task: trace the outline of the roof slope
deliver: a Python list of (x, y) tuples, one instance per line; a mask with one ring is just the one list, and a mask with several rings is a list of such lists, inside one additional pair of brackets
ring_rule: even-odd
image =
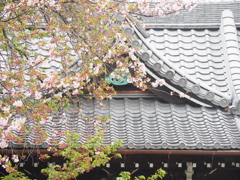
[(220, 34), (219, 30), (196, 30), (192, 29), (186, 30), (177, 29), (179, 30), (159, 29), (151, 29), (146, 32), (151, 36), (146, 39), (150, 44), (156, 48), (158, 52), (165, 56), (174, 66), (179, 68), (184, 73), (189, 75), (197, 81), (202, 82), (210, 87), (211, 87), (229, 95), (230, 91), (227, 85), (226, 74), (223, 70), (225, 67), (221, 41)]
[[(132, 25), (125, 28), (125, 32), (135, 37), (131, 41), (133, 47), (140, 47), (141, 49), (138, 55), (146, 64), (150, 75), (156, 79), (161, 78), (167, 79), (167, 86), (174, 91), (180, 93), (188, 93), (187, 98), (203, 106), (209, 107), (211, 106), (230, 107), (231, 111), (236, 114), (240, 114), (239, 92), (240, 88), (239, 78), (240, 74), (240, 64), (239, 37), (233, 15), (230, 10), (224, 10), (219, 18), (218, 28), (209, 28), (208, 23), (204, 24), (197, 24), (196, 28), (192, 27), (191, 24), (184, 24), (184, 28), (172, 25), (167, 27), (159, 20), (155, 18), (151, 18), (141, 17), (145, 20), (142, 23), (150, 26), (145, 30), (139, 26)], [(234, 8), (240, 6), (240, 2), (232, 3), (225, 3), (215, 4), (223, 7), (230, 7)], [(209, 7), (214, 5), (209, 3), (198, 6), (203, 12), (207, 11)], [(194, 14), (192, 14), (193, 19), (198, 17), (196, 9)], [(213, 9), (210, 10), (219, 14), (219, 10)], [(168, 23), (174, 23), (174, 21), (169, 20)], [(154, 25), (149, 24), (149, 22), (154, 22)]]
[[(80, 70), (82, 61), (81, 61), (79, 56), (74, 50), (71, 44), (72, 44), (74, 40), (66, 36), (66, 38), (70, 42), (67, 42), (68, 47), (72, 48), (71, 49), (66, 56), (56, 57), (52, 55), (51, 54), (52, 49), (56, 48), (56, 47), (60, 50), (65, 51), (69, 51), (65, 49), (67, 48), (62, 47), (58, 44), (56, 45), (51, 43), (51, 38), (47, 37), (40, 39), (42, 40), (36, 39), (34, 39), (30, 41), (27, 41), (19, 39), (19, 46), (21, 46), (25, 47), (27, 52), (29, 53), (29, 57), (28, 59), (32, 64), (33, 66), (37, 61), (38, 63), (42, 61), (47, 57), (48, 61), (44, 61), (44, 63), (41, 63), (41, 66), (37, 66), (48, 73), (55, 71), (61, 72), (63, 68), (63, 63), (69, 68), (68, 72), (64, 73), (68, 73), (72, 71), (78, 71)], [(0, 53), (0, 69), (6, 69), (6, 67), (5, 63), (10, 59), (11, 55), (11, 51), (9, 50), (3, 51), (3, 49)], [(66, 60), (68, 58), (74, 60), (69, 63), (68, 64)], [(28, 31), (30, 30), (26, 30), (26, 32)]]
[[(240, 2), (238, 1), (232, 1), (228, 2), (220, 2), (202, 3), (198, 4), (196, 8), (195, 8), (190, 12), (187, 10), (180, 11), (179, 14), (175, 15), (167, 16), (162, 18), (156, 17), (142, 17), (142, 19), (145, 23), (150, 25), (150, 27), (171, 28), (202, 28), (202, 26), (204, 26), (208, 28), (218, 28), (221, 23), (221, 17), (222, 11), (228, 9), (232, 11), (235, 17), (235, 20), (237, 27), (240, 27)], [(198, 25), (201, 24), (200, 26)]]
[[(137, 149), (210, 149), (214, 150), (219, 149), (240, 149), (240, 135), (236, 125), (236, 121), (240, 121), (240, 117), (235, 116), (230, 113), (213, 108), (198, 107), (194, 107), (187, 105), (176, 105), (161, 102), (157, 99), (151, 97), (149, 98), (115, 98), (103, 101), (105, 107), (101, 110), (97, 101), (89, 100), (81, 101), (78, 105), (83, 107), (81, 118), (79, 117), (80, 113), (72, 108), (70, 109), (55, 115), (52, 122), (46, 123), (45, 128), (49, 134), (49, 138), (41, 145), (44, 147), (48, 146), (52, 140), (59, 142), (66, 140), (59, 135), (68, 130), (74, 131), (82, 134), (83, 141), (87, 135), (94, 133), (95, 118), (101, 116), (99, 117), (112, 116), (111, 121), (102, 126), (108, 127), (105, 133), (105, 143), (109, 144), (116, 139), (122, 139), (124, 142), (124, 148)], [(38, 138), (38, 133), (31, 132), (25, 140), (30, 145), (34, 147), (37, 143), (33, 140)], [(61, 114), (65, 112), (68, 119), (67, 123), (62, 122)]]

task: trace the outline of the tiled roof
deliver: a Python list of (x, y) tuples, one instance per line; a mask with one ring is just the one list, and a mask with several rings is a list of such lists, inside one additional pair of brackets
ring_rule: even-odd
[[(54, 45), (56, 44), (51, 44), (51, 39), (49, 38), (42, 38), (41, 40), (37, 40), (37, 39), (31, 41), (27, 41), (23, 40), (19, 42), (19, 46), (21, 46), (25, 47), (29, 54), (30, 59), (29, 57), (28, 61), (32, 61), (32, 64), (36, 63), (36, 61), (40, 61), (45, 58), (48, 58), (48, 61), (44, 61), (44, 62), (45, 63), (41, 64), (41, 68), (46, 71), (47, 74), (50, 71), (60, 71), (64, 68), (62, 68), (62, 63), (66, 63), (64, 64), (65, 66), (67, 62), (66, 59), (67, 58), (74, 60), (72, 62), (67, 64), (69, 68), (68, 72), (64, 72), (67, 73), (73, 71), (79, 70), (81, 67), (81, 61), (77, 53), (74, 52), (74, 50), (70, 50), (70, 52), (68, 52), (68, 55), (56, 58), (55, 56), (49, 57), (51, 56), (51, 52), (50, 47), (55, 48)], [(8, 60), (11, 55), (11, 51), (9, 50), (7, 51), (1, 51), (0, 54), (0, 69), (4, 69), (5, 67), (5, 63), (6, 59)], [(66, 37), (69, 41), (67, 45), (71, 48), (71, 44), (73, 40), (68, 37)], [(67, 49), (65, 49), (59, 45), (56, 45), (58, 49), (63, 51)]]
[[(46, 124), (45, 128), (49, 133), (49, 137), (59, 142), (65, 139), (55, 134), (69, 130), (73, 130), (83, 135), (83, 141), (86, 134), (92, 134), (94, 130), (94, 119), (99, 116), (112, 116), (111, 120), (104, 126), (109, 127), (105, 133), (105, 138), (104, 142), (108, 144), (112, 142), (116, 139), (122, 139), (124, 142), (124, 148), (137, 149), (223, 149), (240, 149), (240, 136), (239, 131), (237, 128), (236, 121), (240, 121), (240, 117), (232, 115), (231, 113), (225, 112), (215, 108), (195, 107), (183, 104), (181, 105), (177, 105), (160, 102), (158, 99), (150, 97), (151, 98), (115, 98), (103, 101), (106, 106), (101, 110), (97, 101), (89, 100), (81, 101), (79, 105), (83, 107), (81, 118), (79, 117), (80, 113), (71, 108), (65, 112), (69, 120), (66, 124), (61, 121), (62, 112), (54, 116), (53, 122)], [(33, 146), (36, 144), (32, 141), (39, 135), (32, 133), (27, 137), (26, 141)], [(45, 143), (44, 147), (49, 144)]]
[[(210, 2), (212, 3), (207, 2), (198, 4), (196, 8), (195, 8), (190, 12), (187, 10), (180, 11), (179, 13), (180, 14), (163, 17), (142, 17), (143, 21), (147, 24), (151, 24), (151, 27), (155, 27), (164, 28), (201, 28), (205, 27), (210, 28), (218, 28), (221, 22), (221, 17), (222, 11), (228, 9), (232, 11), (233, 12), (235, 21), (240, 28), (240, 2), (235, 1), (230, 1), (228, 2)], [(185, 25), (188, 24), (188, 26)], [(201, 24), (200, 26), (198, 25)]]
[[(139, 47), (142, 49), (136, 54), (146, 63), (148, 73), (155, 78), (165, 78), (171, 82), (166, 85), (171, 89), (179, 93), (191, 92), (187, 98), (203, 106), (215, 106), (227, 107), (232, 104), (232, 112), (240, 114), (240, 103), (239, 99), (240, 85), (239, 81), (240, 73), (240, 56), (238, 35), (236, 27), (236, 23), (230, 10), (224, 10), (220, 19), (220, 23), (217, 28), (213, 28), (209, 29), (204, 26), (199, 26), (200, 28), (193, 29), (189, 24), (185, 24), (185, 29), (148, 27), (145, 31), (139, 26), (132, 25), (125, 28), (125, 32), (133, 35), (134, 37), (131, 41), (133, 47)], [(161, 23), (159, 22), (155, 24), (161, 25)]]
[[(105, 143), (109, 144), (115, 139), (120, 139), (124, 140), (124, 148), (137, 149), (201, 149), (206, 150), (210, 149), (214, 150), (221, 149), (240, 149), (240, 117), (228, 112), (223, 111), (218, 108), (196, 107), (185, 104), (178, 105), (163, 103), (154, 98), (141, 98), (135, 97), (131, 98), (115, 98), (103, 101), (105, 108), (101, 109), (96, 101), (81, 101), (79, 106), (83, 106), (82, 114), (73, 108), (55, 113), (53, 121), (46, 123), (45, 128), (49, 134), (49, 140), (42, 144), (37, 144), (34, 140), (39, 139), (39, 135), (32, 130), (25, 140), (30, 146), (36, 146), (45, 147), (49, 145), (50, 139), (59, 142), (66, 139), (58, 134), (70, 130), (81, 133), (84, 140), (88, 134), (94, 133), (94, 119), (98, 116), (112, 116), (111, 121), (104, 126), (109, 127), (105, 133)], [(240, 92), (240, 85), (238, 80), (239, 70), (237, 65), (239, 63), (238, 59), (234, 59), (239, 50), (240, 38), (240, 33), (236, 30), (232, 15), (230, 17), (228, 12), (225, 18), (230, 18), (225, 25), (220, 26), (221, 17), (219, 20), (219, 28), (209, 29), (202, 28), (197, 30), (186, 26), (185, 30), (181, 29), (168, 29), (150, 28), (145, 32), (133, 26), (128, 32), (133, 33), (136, 39), (131, 44), (139, 43), (142, 49), (138, 54), (148, 66), (148, 73), (155, 78), (159, 78), (164, 77), (172, 82), (166, 85), (178, 93), (178, 87), (183, 88), (184, 92), (188, 91), (202, 99), (207, 100), (210, 104), (202, 104), (206, 106), (214, 105), (227, 107), (233, 98), (237, 99)], [(42, 65), (47, 69), (61, 69), (61, 60), (52, 60), (47, 64)], [(36, 45), (27, 44), (33, 51), (47, 57), (49, 56), (49, 49), (45, 49), (39, 50)], [(71, 56), (75, 59), (74, 64), (68, 64), (74, 69), (80, 68), (80, 62), (73, 52)], [(69, 120), (66, 124), (62, 119), (61, 116), (64, 112)], [(12, 142), (9, 146), (22, 147)], [(195, 101), (194, 97), (188, 96), (189, 99)], [(29, 121), (27, 125), (31, 126), (33, 122)], [(232, 42), (235, 46), (230, 46)], [(201, 104), (201, 100), (196, 100)]]
[(197, 81), (202, 82), (207, 85), (215, 89), (219, 89), (222, 93), (230, 94), (227, 84), (226, 74), (223, 70), (225, 67), (223, 54), (220, 33), (220, 31), (215, 29), (213, 30), (193, 30), (195, 29), (189, 30), (167, 30), (169, 29), (159, 30), (151, 29), (146, 32), (151, 35), (146, 39), (150, 44), (156, 48), (158, 52), (165, 56), (175, 67), (179, 67), (180, 70), (186, 74), (188, 74)]

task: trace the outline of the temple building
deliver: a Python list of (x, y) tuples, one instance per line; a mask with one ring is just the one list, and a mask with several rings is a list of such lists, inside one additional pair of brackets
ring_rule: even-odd
[[(125, 34), (132, 37), (130, 42), (132, 47), (141, 49), (136, 54), (146, 66), (148, 77), (155, 81), (163, 78), (166, 82), (164, 86), (153, 88), (143, 92), (126, 82), (122, 84), (113, 80), (112, 84), (118, 90), (111, 100), (103, 100), (104, 108), (99, 108), (97, 101), (81, 100), (78, 105), (83, 107), (82, 116), (91, 118), (88, 122), (78, 118), (78, 112), (71, 108), (64, 111), (69, 119), (68, 123), (61, 122), (58, 113), (53, 119), (53, 123), (47, 123), (45, 128), (49, 131), (50, 138), (57, 138), (52, 132), (57, 131), (62, 132), (69, 129), (89, 133), (93, 132), (93, 121), (95, 116), (111, 116), (111, 120), (106, 125), (105, 138), (104, 142), (108, 144), (117, 139), (123, 140), (123, 147), (117, 151), (122, 154), (122, 159), (115, 159), (106, 164), (106, 166), (93, 169), (91, 172), (81, 175), (78, 179), (107, 180), (117, 180), (121, 171), (130, 171), (132, 176), (143, 175), (150, 176), (159, 168), (163, 168), (167, 173), (165, 180), (240, 180), (240, 174), (240, 1), (228, 2), (212, 2), (200, 4), (190, 12), (183, 10), (179, 14), (163, 17), (154, 17), (136, 16), (140, 24), (134, 25), (130, 19), (125, 19), (120, 16), (116, 18), (120, 21), (128, 21), (129, 25), (124, 28)], [(45, 178), (38, 169), (58, 163), (63, 163), (62, 159), (55, 157), (46, 162), (35, 163), (33, 154), (32, 160), (21, 165), (20, 169), (32, 178), (41, 179)], [(36, 144), (32, 141), (37, 135), (33, 133), (28, 136), (29, 146), (37, 149), (46, 148), (48, 143)], [(11, 146), (19, 149), (18, 145), (12, 142)], [(179, 96), (184, 94), (184, 98)]]

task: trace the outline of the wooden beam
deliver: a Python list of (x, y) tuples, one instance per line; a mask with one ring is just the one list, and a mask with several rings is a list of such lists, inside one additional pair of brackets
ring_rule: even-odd
[[(240, 156), (240, 151), (236, 150), (235, 151), (231, 150), (227, 151), (217, 151), (199, 150), (138, 150), (126, 149), (124, 150), (118, 150), (115, 152), (122, 154), (159, 154), (166, 155), (164, 154), (171, 155), (198, 155), (205, 156), (203, 155), (218, 156)], [(15, 152), (26, 154), (30, 154), (28, 153), (35, 154), (40, 154), (38, 153), (47, 154), (53, 154), (53, 152), (49, 151), (46, 149), (5, 149), (1, 151), (1, 154), (11, 154)]]

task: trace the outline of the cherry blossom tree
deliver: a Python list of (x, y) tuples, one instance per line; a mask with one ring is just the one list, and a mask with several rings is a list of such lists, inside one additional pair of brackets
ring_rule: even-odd
[[(69, 104), (82, 98), (103, 100), (112, 96), (115, 92), (114, 88), (104, 78), (110, 74), (117, 77), (127, 73), (130, 81), (137, 87), (143, 90), (147, 89), (149, 84), (153, 87), (162, 86), (165, 80), (158, 80), (152, 83), (146, 75), (145, 66), (135, 55), (137, 48), (131, 48), (128, 43), (131, 38), (122, 32), (122, 27), (127, 26), (129, 22), (123, 19), (130, 19), (131, 14), (149, 16), (163, 16), (178, 12), (183, 9), (191, 9), (197, 3), (191, 2), (184, 3), (180, 0), (169, 1), (165, 0), (146, 1), (142, 0), (110, 1), (104, 0), (6, 0), (1, 2), (0, 21), (0, 109), (0, 130), (1, 134), (0, 141), (0, 148), (4, 149), (8, 147), (9, 142), (13, 141), (24, 146), (25, 140), (30, 128), (26, 126), (27, 122), (32, 121), (31, 131), (36, 131), (40, 136), (33, 141), (39, 144), (47, 138), (50, 146), (56, 146), (43, 129), (44, 125), (52, 120), (51, 112), (69, 107)], [(13, 154), (11, 157), (1, 156), (1, 164), (9, 173), (16, 172), (17, 167), (11, 165), (19, 163), (19, 157)], [(76, 173), (81, 173), (110, 160), (104, 159), (97, 164), (93, 164), (93, 160), (88, 162), (89, 168), (82, 170), (77, 169)], [(58, 152), (63, 156), (70, 146), (73, 151), (73, 146), (65, 143), (64, 150), (53, 149)], [(103, 150), (103, 154), (110, 155), (117, 148), (113, 146), (106, 146), (102, 149), (111, 149), (107, 153)], [(96, 134), (101, 134), (102, 128), (96, 128)], [(98, 156), (89, 150), (90, 157)], [(66, 142), (57, 142), (60, 147)], [(67, 119), (63, 113), (62, 117), (63, 121)], [(49, 169), (43, 172), (50, 174)], [(154, 8), (150, 8), (150, 4), (154, 4)], [(15, 177), (23, 175), (17, 173)], [(97, 135), (96, 138), (103, 137)], [(72, 157), (64, 156), (68, 159)], [(81, 145), (73, 144), (81, 147)]]

